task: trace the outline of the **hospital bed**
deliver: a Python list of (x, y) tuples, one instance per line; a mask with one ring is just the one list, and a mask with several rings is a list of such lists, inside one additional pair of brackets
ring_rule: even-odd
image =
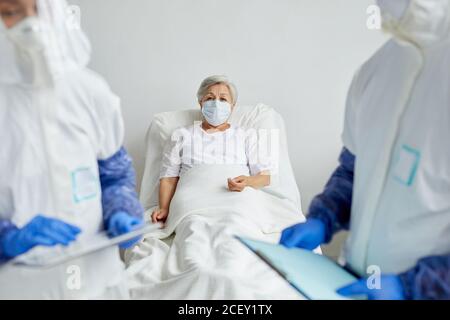
[[(236, 240), (232, 236), (240, 235), (258, 238), (264, 241), (277, 242), (282, 228), (305, 219), (301, 211), (301, 198), (289, 157), (285, 128), (283, 118), (272, 108), (262, 104), (254, 106), (237, 106), (234, 111), (230, 120), (231, 124), (245, 129), (272, 130), (278, 134), (279, 142), (278, 148), (279, 156), (278, 174), (271, 176), (271, 186), (258, 191), (248, 187), (241, 193), (226, 192), (225, 188), (219, 196), (230, 197), (225, 203), (215, 206), (214, 201), (221, 202), (217, 195), (202, 194), (202, 184), (196, 185), (196, 178), (189, 177), (189, 171), (180, 180), (170, 209), (169, 218), (177, 212), (185, 210), (191, 213), (181, 217), (173, 226), (147, 237), (132, 250), (125, 252), (125, 259), (132, 297), (136, 299), (296, 299), (303, 298), (280, 277)], [(158, 207), (159, 179), (163, 149), (175, 129), (203, 120), (199, 109), (160, 113), (154, 116), (146, 135), (146, 163), (141, 188), (140, 198), (145, 210), (145, 219), (149, 220), (154, 209)], [(182, 200), (175, 204), (178, 193), (183, 193), (183, 179), (187, 180), (189, 194), (188, 201)], [(207, 176), (207, 183), (214, 183), (215, 174)], [(241, 215), (240, 210), (256, 217), (251, 219)], [(198, 209), (194, 206), (198, 203), (207, 207)], [(273, 217), (266, 218), (266, 212), (274, 213)], [(248, 273), (250, 267), (253, 273)], [(242, 203), (242, 197), (246, 197)]]
[[(199, 109), (187, 110), (168, 112), (156, 114), (148, 129), (146, 136), (146, 154), (145, 169), (141, 186), (140, 200), (146, 211), (147, 218), (158, 205), (159, 175), (161, 166), (162, 156), (164, 146), (170, 137), (173, 131), (179, 127), (191, 125), (196, 121), (202, 121), (202, 115)], [(272, 178), (271, 186), (264, 189), (267, 192), (273, 192), (289, 199), (295, 203), (301, 209), (301, 199), (299, 190), (297, 185), (289, 156), (288, 149), (287, 139), (284, 122), (279, 113), (269, 106), (263, 104), (259, 104), (255, 106), (236, 106), (229, 121), (232, 125), (239, 126), (245, 129), (278, 129), (280, 134), (279, 139), (280, 144), (279, 155), (279, 175)]]

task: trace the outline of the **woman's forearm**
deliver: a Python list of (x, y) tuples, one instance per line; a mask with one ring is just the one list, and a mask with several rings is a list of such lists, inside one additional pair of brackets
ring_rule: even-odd
[(160, 209), (169, 209), (170, 203), (175, 193), (177, 185), (179, 179), (180, 178), (177, 177), (173, 178), (162, 178), (160, 181), (159, 199), (159, 203)]
[(249, 186), (255, 189), (258, 189), (269, 186), (271, 177), (269, 174), (260, 173), (259, 175), (253, 176), (248, 177), (248, 183), (247, 181), (248, 186)]

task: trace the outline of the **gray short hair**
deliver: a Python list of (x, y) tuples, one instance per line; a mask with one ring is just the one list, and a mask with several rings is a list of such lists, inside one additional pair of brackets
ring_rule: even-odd
[(209, 77), (202, 81), (202, 82), (198, 90), (197, 95), (198, 101), (200, 102), (207, 93), (207, 90), (212, 86), (218, 84), (224, 84), (229, 88), (231, 95), (233, 103), (234, 104), (236, 104), (238, 96), (238, 92), (236, 87), (233, 83), (229, 81), (227, 77), (222, 75), (215, 75)]

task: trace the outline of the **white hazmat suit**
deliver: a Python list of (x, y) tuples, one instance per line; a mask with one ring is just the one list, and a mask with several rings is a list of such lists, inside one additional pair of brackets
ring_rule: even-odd
[[(98, 160), (107, 159), (117, 152), (123, 144), (124, 130), (119, 101), (102, 78), (86, 68), (90, 55), (90, 45), (68, 9), (66, 1), (37, 0), (38, 17), (29, 17), (9, 30), (0, 21), (0, 120), (2, 151), (0, 155), (0, 219), (11, 220), (17, 227), (22, 227), (38, 214), (60, 219), (82, 228), (82, 236), (89, 236), (103, 229), (101, 190), (99, 179)], [(36, 270), (13, 266), (9, 264), (0, 265), (0, 299), (28, 298), (69, 299), (127, 298), (126, 288), (122, 285), (123, 267), (117, 247), (107, 249), (65, 265), (48, 270)]]
[(364, 64), (356, 75), (349, 93), (343, 137), (345, 147), (356, 156), (350, 235), (345, 252), (347, 263), (361, 275), (365, 275), (369, 266), (379, 266), (382, 273), (399, 273), (413, 267), (419, 259), (430, 256), (448, 254), (450, 250), (450, 146), (448, 139), (450, 135), (450, 4), (448, 0), (379, 0), (383, 15), (383, 27), (395, 36), (377, 52), (369, 61)]

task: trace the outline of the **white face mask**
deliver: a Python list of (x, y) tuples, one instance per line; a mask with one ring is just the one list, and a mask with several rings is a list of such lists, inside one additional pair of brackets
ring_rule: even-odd
[(209, 100), (204, 103), (202, 107), (202, 113), (206, 121), (211, 125), (216, 127), (220, 125), (225, 123), (229, 118), (231, 114), (231, 105), (227, 102), (222, 101), (218, 100)]
[(444, 40), (448, 37), (450, 29), (450, 4), (449, 0), (411, 0), (403, 16), (399, 18), (395, 17), (395, 13), (389, 5), (382, 4), (387, 1), (379, 0), (379, 4), (382, 10), (383, 18), (383, 28), (397, 37), (404, 40), (409, 41), (421, 47), (428, 47), (439, 42)]
[(41, 22), (38, 17), (32, 16), (33, 17), (28, 17), (21, 21), (11, 28), (7, 30), (7, 35), (11, 41), (15, 44), (18, 49), (30, 53), (39, 52), (45, 50), (45, 34), (43, 26)]

